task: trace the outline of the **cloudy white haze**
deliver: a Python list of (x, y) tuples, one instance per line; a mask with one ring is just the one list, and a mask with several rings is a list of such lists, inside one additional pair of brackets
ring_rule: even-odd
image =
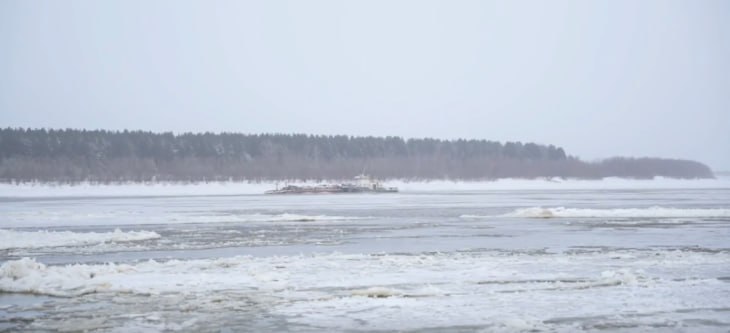
[(204, 1), (1, 1), (0, 9), (0, 126), (181, 131), (283, 132), (532, 141), (565, 147), (567, 152), (589, 160), (617, 155), (670, 157), (696, 159), (718, 170), (730, 170), (730, 1)]

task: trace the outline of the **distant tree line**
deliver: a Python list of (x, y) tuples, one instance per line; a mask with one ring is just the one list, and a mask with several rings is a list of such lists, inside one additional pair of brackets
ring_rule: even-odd
[(188, 133), (181, 134), (134, 131), (28, 129), (0, 128), (0, 182), (52, 181), (64, 182), (171, 181), (209, 181), (232, 180), (242, 181), (308, 179), (347, 179), (363, 172), (380, 178), (425, 179), (478, 179), (554, 177), (598, 178), (612, 176), (642, 178), (658, 176), (681, 178), (699, 178), (714, 177), (708, 166), (693, 161), (650, 158), (615, 158), (593, 163), (588, 163), (567, 155), (563, 149), (554, 146), (529, 143), (474, 140), (405, 139), (398, 137), (365, 137), (292, 134)]

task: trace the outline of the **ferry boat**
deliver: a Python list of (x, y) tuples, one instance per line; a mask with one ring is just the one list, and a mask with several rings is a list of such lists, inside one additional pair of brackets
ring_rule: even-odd
[(394, 187), (384, 187), (379, 181), (375, 180), (371, 177), (364, 175), (360, 175), (355, 178), (355, 183), (331, 184), (327, 184), (312, 186), (303, 186), (289, 185), (274, 190), (266, 191), (265, 194), (307, 194), (311, 193), (318, 194), (358, 193), (393, 193), (398, 192), (398, 188)]

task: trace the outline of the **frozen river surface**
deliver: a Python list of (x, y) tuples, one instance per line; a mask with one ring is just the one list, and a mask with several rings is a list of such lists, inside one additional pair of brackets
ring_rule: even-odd
[(349, 331), (491, 332), (495, 331), (622, 332), (626, 331), (727, 332), (730, 328), (730, 187), (727, 179), (701, 182), (629, 181), (562, 182), (532, 187), (529, 182), (404, 186), (399, 194), (268, 196), (231, 190), (219, 191), (206, 185), (174, 187), (166, 191), (122, 190), (118, 188), (2, 187), (0, 200), (0, 331), (154, 331), (294, 331), (298, 332)]

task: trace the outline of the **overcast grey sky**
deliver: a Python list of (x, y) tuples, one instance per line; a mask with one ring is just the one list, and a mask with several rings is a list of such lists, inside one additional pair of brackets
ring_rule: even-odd
[(718, 170), (730, 170), (730, 1), (298, 1), (0, 1), (0, 127), (21, 127), (108, 129), (140, 129), (158, 131), (229, 131), (253, 133), (268, 132), (491, 139), (555, 144), (586, 160), (618, 155), (694, 158)]

